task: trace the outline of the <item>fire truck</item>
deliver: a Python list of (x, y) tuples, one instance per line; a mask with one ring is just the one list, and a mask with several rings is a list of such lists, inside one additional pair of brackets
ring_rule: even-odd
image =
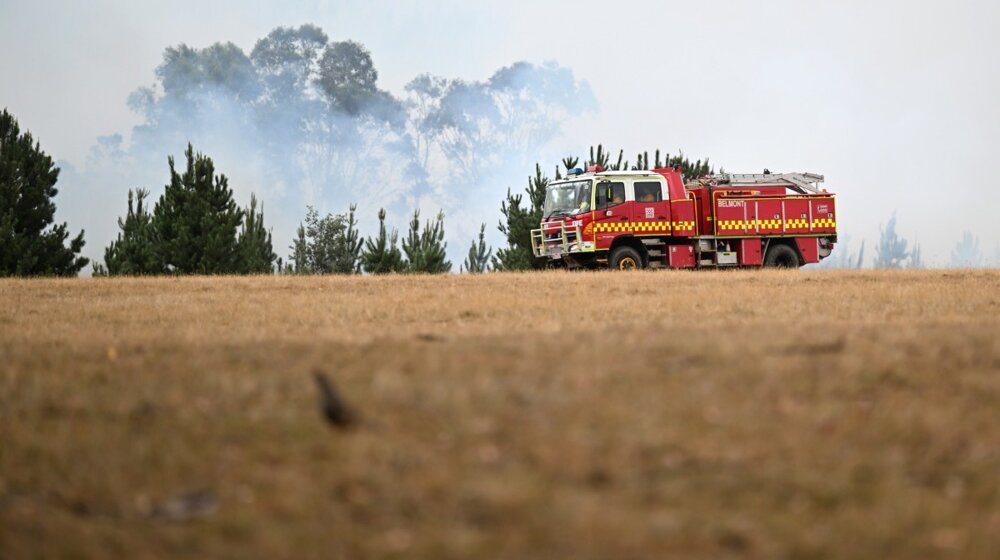
[(549, 265), (576, 268), (640, 269), (645, 268), (799, 267), (828, 257), (837, 241), (835, 196), (820, 187), (825, 177), (810, 173), (714, 174), (686, 184), (679, 168), (660, 168), (647, 171), (609, 171), (594, 165), (585, 170), (573, 169), (566, 178), (548, 184), (540, 228), (532, 231), (531, 239), (534, 256), (548, 259)]

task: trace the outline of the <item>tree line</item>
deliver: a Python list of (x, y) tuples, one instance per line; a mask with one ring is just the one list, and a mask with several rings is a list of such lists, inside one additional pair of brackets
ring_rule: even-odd
[[(118, 218), (119, 233), (104, 251), (103, 262), (93, 264), (95, 275), (223, 274), (330, 274), (449, 273), (453, 267), (447, 256), (443, 212), (421, 223), (419, 210), (414, 210), (405, 237), (386, 225), (386, 209), (379, 210), (379, 232), (364, 239), (358, 231), (354, 204), (345, 213), (321, 215), (309, 206), (285, 261), (273, 249), (271, 232), (265, 225), (264, 208), (253, 194), (247, 207), (237, 206), (227, 176), (217, 173), (212, 159), (187, 145), (184, 168), (179, 170), (173, 157), (168, 157), (169, 179), (162, 195), (150, 207), (149, 191), (140, 187), (128, 192), (126, 216)], [(67, 224), (54, 224), (59, 170), (28, 131), (22, 132), (16, 119), (5, 108), (0, 115), (0, 276), (76, 276), (90, 261), (79, 255), (85, 243), (83, 230), (72, 239)], [(506, 243), (494, 252), (485, 241), (486, 224), (482, 224), (459, 270), (470, 273), (541, 269), (545, 260), (533, 257), (530, 233), (541, 221), (546, 188), (551, 180), (537, 162), (522, 194), (508, 191), (500, 207), (502, 217), (497, 226)], [(640, 152), (631, 165), (621, 150), (614, 161), (601, 144), (591, 148), (583, 166), (600, 165), (613, 170), (641, 170), (666, 166), (679, 167), (686, 176), (695, 177), (714, 172), (707, 159), (691, 161), (681, 153), (675, 155)], [(921, 247), (897, 235), (895, 213), (881, 230), (874, 261), (875, 268), (923, 268)], [(952, 265), (966, 267), (987, 265), (976, 237), (966, 231), (951, 253)], [(838, 254), (824, 263), (831, 267), (860, 268), (864, 261), (864, 243), (856, 254), (843, 243)], [(554, 180), (580, 163), (579, 157), (566, 157), (555, 167)], [(995, 261), (1000, 265), (1000, 247)]]
[(186, 168), (178, 172), (173, 157), (168, 158), (170, 181), (151, 211), (146, 201), (149, 193), (143, 189), (129, 190), (127, 216), (118, 220), (120, 232), (105, 252), (104, 263), (95, 265), (95, 275), (218, 274), (326, 274), (447, 273), (453, 265), (446, 257), (447, 244), (444, 240), (444, 217), (442, 213), (421, 224), (419, 210), (414, 211), (407, 237), (400, 241), (397, 230), (389, 231), (385, 223), (385, 209), (379, 211), (379, 235), (363, 239), (358, 231), (354, 204), (346, 214), (321, 214), (310, 206), (293, 242), (286, 262), (274, 252), (271, 232), (265, 226), (264, 210), (252, 194), (249, 207), (242, 209), (237, 206), (225, 175), (216, 173), (212, 158), (195, 151), (189, 143), (185, 153)]

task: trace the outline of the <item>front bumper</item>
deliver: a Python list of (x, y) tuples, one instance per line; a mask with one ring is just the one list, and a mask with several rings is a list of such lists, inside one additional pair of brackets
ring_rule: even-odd
[(541, 228), (532, 230), (531, 235), (532, 250), (535, 257), (547, 257), (551, 259), (558, 259), (566, 254), (583, 252), (592, 250), (592, 243), (582, 241), (581, 226), (579, 222), (568, 222), (560, 221), (542, 224)]

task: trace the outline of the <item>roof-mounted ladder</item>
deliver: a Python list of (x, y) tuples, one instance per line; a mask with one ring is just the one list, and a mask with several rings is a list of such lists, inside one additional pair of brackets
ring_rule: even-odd
[(709, 176), (709, 180), (718, 185), (726, 184), (735, 186), (744, 185), (785, 185), (803, 194), (809, 193), (816, 194), (824, 192), (819, 185), (825, 180), (823, 175), (811, 173), (772, 173), (750, 174), (724, 173)]

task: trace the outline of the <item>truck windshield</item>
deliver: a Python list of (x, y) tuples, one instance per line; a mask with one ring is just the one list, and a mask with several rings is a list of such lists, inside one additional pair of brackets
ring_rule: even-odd
[(547, 189), (543, 212), (544, 217), (548, 218), (557, 215), (573, 215), (590, 211), (592, 180), (582, 180), (584, 181), (565, 182), (550, 184)]

